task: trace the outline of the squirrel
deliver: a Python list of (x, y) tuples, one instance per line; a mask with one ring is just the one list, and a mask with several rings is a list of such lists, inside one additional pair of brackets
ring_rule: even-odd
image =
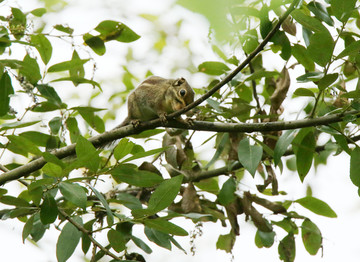
[[(141, 83), (128, 97), (128, 115), (126, 118), (117, 128), (130, 124), (130, 123), (137, 127), (140, 121), (148, 121), (159, 117), (162, 123), (167, 123), (166, 115), (181, 109), (193, 102), (195, 93), (188, 83), (184, 78), (172, 79), (167, 79), (157, 76), (151, 76)], [(178, 121), (184, 121), (179, 116)]]

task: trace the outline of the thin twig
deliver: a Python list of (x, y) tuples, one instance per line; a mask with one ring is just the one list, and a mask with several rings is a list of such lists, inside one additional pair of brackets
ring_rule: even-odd
[(82, 226), (79, 224), (74, 220), (63, 210), (59, 208), (58, 210), (61, 215), (65, 217), (66, 221), (67, 220), (78, 229), (78, 230), (87, 235), (92, 243), (103, 251), (104, 253), (113, 258), (116, 260), (120, 261), (123, 259), (121, 259), (117, 256), (111, 252), (103, 246), (97, 241), (92, 237), (91, 233)]

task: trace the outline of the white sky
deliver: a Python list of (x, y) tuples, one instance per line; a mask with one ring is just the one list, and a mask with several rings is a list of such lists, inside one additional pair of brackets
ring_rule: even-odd
[[(339, 156), (329, 158), (327, 166), (321, 166), (316, 173), (312, 169), (302, 185), (296, 174), (285, 171), (282, 175), (278, 175), (280, 188), (289, 192), (287, 198), (294, 200), (304, 196), (308, 185), (312, 186), (314, 196), (327, 202), (339, 216), (335, 219), (325, 218), (308, 212), (299, 206), (295, 206), (295, 210), (302, 214), (308, 215), (319, 227), (324, 238), (323, 244), (324, 248), (323, 258), (320, 251), (316, 256), (310, 256), (304, 249), (301, 239), (301, 235), (296, 235), (296, 261), (321, 261), (332, 262), (345, 261), (352, 262), (359, 261), (360, 253), (359, 245), (355, 239), (360, 233), (360, 229), (357, 225), (360, 218), (360, 202), (356, 187), (352, 185), (349, 176), (349, 157), (343, 154)], [(76, 29), (76, 33), (84, 33), (95, 27), (101, 21), (107, 19), (122, 21), (143, 37), (134, 43), (139, 53), (135, 54), (139, 58), (143, 57), (149, 63), (146, 53), (149, 43), (153, 40), (151, 34), (152, 27), (141, 19), (131, 16), (132, 12), (161, 14), (171, 4), (171, 0), (152, 1), (142, 0), (123, 1), (107, 0), (103, 1), (99, 0), (87, 1), (72, 1), (69, 8), (62, 12), (48, 15), (47, 20), (50, 25), (65, 23)], [(28, 241), (22, 245), (21, 233), (24, 224), (15, 220), (8, 220), (0, 222), (0, 261), (56, 261), (55, 252), (56, 241), (59, 232), (53, 229), (45, 234), (44, 238), (37, 243), (38, 247)], [(220, 224), (204, 223), (203, 236), (196, 240), (196, 256), (190, 256), (189, 237), (176, 237), (177, 241), (189, 252), (188, 256), (175, 247), (170, 252), (155, 245), (144, 239), (153, 249), (153, 254), (144, 256), (148, 262), (163, 261), (181, 262), (186, 261), (230, 261), (232, 256), (216, 249), (216, 242), (219, 234), (225, 234), (229, 233), (229, 227), (223, 229)], [(171, 13), (166, 15), (160, 23), (170, 23), (176, 20), (176, 15), (186, 18), (186, 30), (181, 33), (187, 36), (191, 35), (193, 47), (197, 54), (194, 60), (199, 63), (214, 59), (207, 39), (208, 27), (205, 20), (178, 7)], [(285, 234), (280, 230), (276, 230), (279, 234), (274, 246), (269, 249), (258, 249), (254, 243), (255, 227), (243, 221), (243, 215), (239, 219), (241, 235), (237, 238), (233, 253), (235, 261), (263, 261), (265, 257), (270, 261), (278, 261), (277, 244)], [(102, 57), (95, 56), (97, 63), (96, 79), (103, 82), (104, 95), (108, 88), (115, 88), (106, 80), (121, 72), (121, 66), (124, 61), (122, 56), (128, 48), (119, 43), (112, 45), (107, 45), (107, 53)], [(6, 1), (27, 10), (31, 10), (40, 6), (33, 0)], [(194, 87), (205, 84), (205, 78), (198, 74), (192, 75), (184, 70), (184, 75)], [(155, 61), (154, 73), (166, 77), (170, 74), (165, 61)], [(255, 183), (248, 174), (241, 184), (241, 189), (255, 191)], [(83, 261), (81, 250), (78, 246), (77, 253), (70, 258), (71, 262)], [(194, 225), (188, 221), (176, 220), (177, 225), (184, 225), (187, 230), (193, 230)], [(89, 99), (90, 95), (86, 87), (77, 87), (84, 99)], [(61, 52), (61, 56), (52, 58), (51, 63), (65, 60)], [(142, 236), (142, 230), (140, 226), (134, 228), (137, 236)], [(100, 96), (97, 107), (105, 107), (107, 102), (102, 101)], [(115, 1), (117, 6), (122, 6), (121, 10), (110, 8)], [(180, 56), (175, 56), (179, 63), (185, 63)], [(143, 253), (138, 248), (131, 248), (135, 252)], [(0, 6), (0, 15), (4, 15), (2, 9), (3, 2)], [(13, 190), (18, 190), (17, 185), (12, 183)], [(139, 69), (141, 73), (146, 70), (145, 66)], [(119, 119), (123, 118), (122, 114)]]

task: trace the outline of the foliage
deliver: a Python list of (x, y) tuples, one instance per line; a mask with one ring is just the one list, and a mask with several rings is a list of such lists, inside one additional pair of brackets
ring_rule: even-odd
[[(97, 148), (88, 140), (93, 132), (104, 133), (105, 122), (114, 117), (101, 108), (77, 105), (70, 107), (62, 95), (62, 88), (70, 83), (76, 87), (82, 86), (100, 91), (104, 88), (96, 79), (92, 70), (96, 56), (107, 56), (107, 42), (114, 42), (118, 45), (128, 45), (141, 37), (121, 21), (104, 20), (92, 30), (75, 36), (74, 29), (66, 25), (57, 24), (50, 30), (43, 27), (35, 29), (29, 25), (54, 9), (50, 6), (27, 11), (11, 6), (7, 15), (0, 18), (0, 107), (1, 162), (9, 161), (0, 167), (3, 172), (0, 176), (0, 202), (11, 207), (0, 210), (1, 219), (17, 218), (24, 223), (22, 238), (38, 242), (53, 224), (60, 228), (56, 254), (58, 261), (68, 261), (80, 241), (85, 255), (93, 247), (93, 261), (97, 261), (106, 255), (116, 260), (135, 260), (144, 261), (141, 252), (151, 254), (150, 241), (170, 251), (173, 246), (183, 250), (175, 238), (188, 235), (188, 231), (173, 222), (179, 216), (195, 223), (218, 222), (230, 224), (229, 234), (219, 236), (216, 247), (230, 253), (240, 231), (237, 217), (242, 216), (256, 227), (255, 243), (258, 248), (269, 248), (277, 243), (280, 259), (284, 261), (295, 261), (295, 237), (300, 234), (305, 248), (311, 256), (317, 254), (322, 245), (321, 230), (306, 215), (293, 211), (294, 206), (301, 206), (317, 215), (333, 218), (337, 216), (327, 203), (310, 195), (294, 200), (279, 189), (276, 173), (285, 172), (285, 166), (298, 172), (299, 183), (304, 181), (311, 168), (325, 162), (330, 153), (344, 152), (350, 156), (350, 178), (355, 186), (360, 187), (358, 133), (360, 108), (359, 77), (360, 49), (358, 0), (307, 1), (273, 0), (269, 1), (247, 0), (219, 2), (178, 0), (177, 4), (207, 18), (210, 24), (210, 42), (218, 61), (202, 61), (198, 66), (188, 65), (189, 72), (207, 75), (208, 85), (194, 90), (205, 98), (207, 102), (196, 107), (194, 126), (184, 128), (199, 130), (207, 130), (199, 120), (221, 123), (227, 131), (217, 132), (209, 139), (203, 138), (202, 144), (215, 143), (216, 153), (208, 159), (199, 156), (193, 146), (194, 133), (184, 130), (172, 132), (159, 129), (143, 131), (135, 128), (119, 141), (113, 151)], [(113, 94), (109, 101), (109, 108), (118, 97), (123, 100), (142, 76), (132, 73), (130, 68), (123, 64), (122, 84), (126, 91)], [(287, 123), (288, 112), (283, 107), (283, 103), (295, 103), (300, 100), (306, 103), (299, 115), (305, 118), (298, 126)], [(245, 133), (234, 132), (232, 127), (242, 122), (266, 126), (270, 122), (283, 122), (282, 128), (264, 131), (255, 128)], [(57, 51), (54, 44), (61, 39), (78, 44), (68, 45), (73, 57), (54, 63), (53, 58)], [(256, 192), (248, 192), (240, 186), (244, 170), (263, 181)], [(22, 184), (22, 192), (16, 196), (7, 186), (11, 179)], [(167, 44), (167, 34), (163, 32), (153, 48), (161, 52)], [(30, 105), (25, 108), (14, 102), (14, 95), (24, 95), (30, 99)], [(143, 147), (141, 141), (155, 139), (162, 140), (162, 145), (154, 149)], [(281, 71), (274, 69), (263, 58), (265, 54), (284, 65)], [(108, 192), (99, 192), (98, 184), (104, 180), (116, 185)], [(134, 226), (143, 227), (147, 240), (133, 234)], [(77, 156), (67, 160), (59, 148), (71, 149)], [(6, 176), (32, 164), (32, 171), (15, 176)], [(100, 243), (94, 238), (97, 231), (107, 235), (107, 243)], [(126, 63), (141, 63), (131, 55), (134, 50), (130, 46)], [(138, 253), (128, 253), (126, 248), (134, 243), (139, 249)], [(326, 122), (323, 117), (339, 115), (336, 121)], [(157, 19), (149, 15), (142, 15), (152, 24)], [(23, 57), (19, 58), (13, 50), (23, 49)], [(289, 88), (293, 80), (299, 84), (295, 91)], [(144, 157), (153, 157), (153, 163), (145, 162)], [(319, 136), (326, 137), (326, 143), (320, 144)], [(285, 237), (276, 243), (276, 236), (281, 236), (285, 232)], [(215, 168), (215, 163), (222, 164), (223, 168)], [(146, 75), (152, 74), (149, 66)], [(227, 181), (218, 178), (225, 175)], [(90, 99), (103, 94), (99, 92)]]

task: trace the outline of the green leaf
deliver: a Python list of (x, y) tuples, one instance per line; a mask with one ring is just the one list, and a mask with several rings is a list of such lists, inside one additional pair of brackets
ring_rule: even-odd
[(199, 73), (200, 72), (202, 72), (206, 74), (213, 75), (221, 75), (225, 73), (231, 69), (225, 64), (220, 62), (210, 61), (208, 62), (204, 62), (198, 66)]
[(257, 231), (255, 237), (255, 243), (258, 248), (266, 247), (267, 248), (271, 247), (273, 245), (275, 236), (276, 235), (275, 232), (271, 231), (272, 232), (265, 232), (258, 230)]
[(17, 198), (12, 196), (6, 195), (0, 197), (0, 203), (2, 203), (6, 205), (12, 205), (18, 207), (30, 207), (31, 205), (25, 200), (21, 198)]
[(57, 93), (54, 88), (48, 85), (37, 85), (36, 87), (44, 98), (45, 98), (50, 102), (55, 104), (60, 107), (62, 103), (61, 99)]
[(71, 142), (74, 143), (75, 143), (80, 135), (80, 131), (78, 127), (78, 124), (76, 118), (72, 117), (68, 117), (70, 118), (67, 118), (65, 125), (68, 130), (69, 130), (70, 138)]
[(48, 64), (52, 55), (52, 46), (49, 40), (42, 34), (36, 34), (32, 35), (31, 36), (31, 42), (35, 47), (37, 49), (44, 64)]
[(39, 8), (35, 9), (29, 12), (35, 16), (40, 17), (44, 15), (47, 11), (46, 8)]
[(143, 221), (145, 225), (146, 226), (168, 234), (183, 236), (187, 236), (188, 234), (188, 232), (182, 228), (164, 219), (160, 218), (155, 218), (157, 219), (146, 219)]
[(90, 60), (91, 59), (80, 59), (78, 60), (72, 60), (59, 63), (56, 64), (52, 66), (48, 69), (48, 72), (59, 72), (63, 71), (72, 70), (78, 68)]
[[(159, 149), (155, 149), (143, 152), (136, 153), (132, 156), (122, 161), (121, 163), (125, 163), (133, 160), (145, 157), (159, 153), (163, 152), (166, 148), (157, 148)], [(134, 145), (133, 150), (135, 147)]]
[(128, 183), (128, 184), (140, 187), (151, 187), (156, 185), (164, 181), (162, 177), (157, 174), (147, 171), (134, 169), (131, 165), (121, 164), (123, 165), (120, 165), (115, 168), (110, 172), (115, 181), (119, 183), (122, 182)]
[(129, 136), (137, 139), (146, 138), (165, 132), (164, 131), (166, 130), (162, 129), (150, 129), (152, 130), (148, 130), (142, 131), (142, 132), (138, 134), (133, 135)]
[(83, 137), (79, 135), (77, 140), (75, 149), (78, 159), (81, 163), (82, 165), (86, 167), (93, 172), (95, 172), (98, 170), (100, 163), (101, 160), (98, 153), (96, 149), (93, 145), (91, 145), (93, 144)]
[[(72, 224), (69, 222), (67, 222), (61, 231), (61, 232), (58, 239), (56, 247), (56, 254), (58, 262), (64, 262), (68, 260), (72, 255), (75, 250), (75, 249), (79, 242), (81, 236), (81, 232)], [(77, 217), (73, 218), (77, 223), (82, 224), (81, 218)]]
[(315, 97), (315, 96), (314, 92), (309, 89), (305, 88), (298, 88), (294, 91), (293, 95), (296, 96), (302, 96)]
[(122, 139), (121, 139), (114, 149), (114, 156), (116, 160), (120, 160), (121, 159), (127, 155), (131, 153), (133, 146), (134, 148), (134, 143), (130, 141), (129, 140), (128, 138), (124, 138)]
[(90, 187), (96, 196), (100, 201), (106, 210), (107, 216), (107, 222), (109, 226), (112, 226), (114, 222), (114, 217), (112, 212), (107, 202), (101, 193), (98, 192), (94, 187), (89, 184), (88, 186)]
[(328, 204), (314, 197), (308, 196), (294, 201), (316, 214), (328, 217), (333, 218), (337, 217), (336, 213), (332, 210)]
[(262, 71), (257, 71), (255, 72), (245, 79), (245, 81), (247, 81), (264, 78), (271, 78), (279, 75), (279, 72), (271, 71), (266, 71), (260, 70)]
[(229, 142), (229, 133), (224, 133), (219, 143), (216, 148), (216, 151), (214, 155), (210, 161), (208, 162), (204, 168), (207, 169), (215, 163), (218, 158), (219, 158), (223, 151), (225, 147)]
[(53, 28), (57, 30), (71, 35), (73, 33), (74, 29), (70, 28), (70, 27), (59, 24), (52, 27), (55, 27)]
[(310, 72), (315, 70), (315, 65), (313, 61), (309, 55), (308, 54), (307, 49), (303, 46), (298, 44), (294, 44), (291, 49), (292, 54), (298, 62), (304, 66), (307, 71), (311, 71)]
[(301, 10), (297, 9), (292, 12), (291, 15), (295, 20), (308, 29), (314, 32), (318, 32), (318, 33), (327, 31), (326, 27), (317, 19), (306, 14)]
[(333, 13), (338, 20), (342, 22), (346, 22), (349, 18), (350, 17), (352, 12), (354, 11), (357, 0), (348, 0), (344, 1), (340, 0), (331, 0), (331, 8)]
[(301, 229), (301, 233), (304, 246), (308, 253), (312, 255), (316, 255), (319, 249), (321, 248), (322, 244), (322, 237), (321, 233), (319, 229), (313, 222), (308, 219), (305, 219), (302, 224)]
[(86, 192), (83, 190), (85, 189), (76, 183), (62, 182), (59, 184), (59, 188), (61, 193), (65, 198), (65, 199), (79, 207), (85, 210), (86, 209), (87, 197)]
[(238, 158), (240, 162), (244, 167), (247, 171), (249, 171), (252, 176), (254, 176), (257, 168), (261, 160), (262, 156), (263, 150), (261, 146), (254, 145), (250, 145), (250, 142), (248, 138), (243, 138), (240, 142), (238, 146)]
[(35, 144), (39, 146), (46, 147), (51, 139), (58, 139), (55, 141), (59, 142), (58, 138), (50, 135), (35, 131), (27, 131), (19, 134), (20, 137), (24, 137), (29, 140), (30, 140)]
[(73, 110), (77, 110), (86, 122), (93, 128), (100, 133), (105, 132), (105, 127), (104, 123), (100, 118), (100, 123), (99, 121), (99, 117), (95, 115), (95, 112), (98, 111), (105, 110), (103, 109), (96, 108), (90, 107), (74, 107)]
[(355, 41), (349, 44), (336, 58), (337, 59), (339, 59), (346, 56), (352, 56), (358, 54), (360, 49), (360, 39), (359, 41)]
[(220, 204), (224, 206), (228, 205), (229, 204), (234, 201), (236, 197), (234, 193), (235, 193), (236, 189), (236, 182), (234, 178), (230, 177), (223, 185), (218, 195), (218, 197), (217, 199)]
[(171, 245), (170, 236), (167, 234), (152, 228), (147, 227), (145, 226), (144, 232), (148, 239), (156, 244), (161, 247), (163, 247), (169, 250), (171, 250)]
[(56, 219), (58, 214), (58, 211), (57, 204), (53, 196), (52, 196), (49, 192), (44, 195), (44, 199), (40, 210), (40, 217), (41, 221), (44, 225), (53, 223)]
[(59, 131), (62, 126), (62, 118), (60, 117), (55, 117), (51, 119), (48, 123), (49, 126), (52, 134), (58, 134)]
[(315, 151), (316, 142), (314, 133), (311, 131), (306, 134), (303, 138), (299, 145), (298, 149), (295, 155), (296, 155), (296, 163), (299, 176), (301, 181), (303, 182), (305, 177), (309, 171), (311, 167), (313, 159), (313, 155)]
[(135, 245), (142, 249), (142, 250), (148, 254), (151, 254), (152, 253), (152, 249), (143, 241), (139, 238), (136, 237), (132, 235), (131, 238)]
[(331, 84), (336, 81), (338, 77), (338, 73), (332, 73), (334, 74), (329, 74), (325, 75), (322, 79), (319, 80), (317, 84), (319, 89), (322, 90), (326, 89), (326, 88), (330, 87)]
[(122, 204), (128, 208), (132, 210), (137, 209), (141, 209), (142, 207), (142, 205), (139, 199), (132, 195), (127, 193), (120, 193), (116, 195), (116, 200), (117, 198), (118, 202)]
[(320, 72), (309, 72), (296, 78), (297, 81), (301, 83), (313, 81), (317, 81), (323, 78), (324, 77), (324, 73)]
[(19, 69), (19, 73), (25, 77), (26, 77), (26, 80), (30, 82), (33, 85), (35, 85), (42, 77), (40, 73), (40, 69), (36, 59), (32, 58), (28, 55), (27, 54), (24, 58), (22, 65), (23, 66)]
[(101, 34), (101, 39), (105, 41), (115, 40), (120, 42), (124, 42), (127, 43), (135, 41), (141, 37), (138, 35), (128, 27), (124, 24), (120, 22), (110, 20), (106, 20), (101, 22), (100, 22), (96, 28), (94, 29), (97, 31)]
[[(13, 93), (14, 95), (14, 90), (12, 85), (10, 76), (9, 76), (8, 72), (4, 72), (1, 76), (0, 81), (0, 116), (6, 115), (9, 111), (10, 107), (9, 106), (10, 102), (10, 98)], [(2, 125), (0, 125), (0, 130), (2, 130)]]
[(148, 209), (135, 210), (131, 211), (134, 216), (141, 216), (154, 214), (166, 208), (173, 202), (179, 191), (182, 183), (183, 177), (181, 174), (170, 179), (163, 181), (156, 189), (151, 196), (148, 203)]
[(292, 233), (290, 233), (280, 241), (278, 248), (278, 252), (281, 260), (287, 262), (293, 262), (295, 258), (296, 250), (294, 234)]
[(113, 229), (109, 230), (107, 235), (109, 242), (111, 246), (116, 252), (120, 252), (124, 250), (126, 247), (126, 241), (122, 233)]
[(42, 154), (42, 153), (36, 145), (30, 140), (22, 136), (10, 135), (6, 137), (9, 139), (10, 143), (8, 149), (14, 152), (13, 150), (16, 148), (17, 149), (21, 149), (22, 152), (31, 153), (38, 156)]
[(351, 155), (350, 162), (350, 178), (352, 182), (355, 186), (360, 187), (360, 167), (359, 169), (360, 163), (360, 149), (359, 147), (355, 147), (352, 151), (350, 157)]
[(308, 53), (314, 62), (323, 67), (324, 67), (330, 62), (332, 55), (334, 47), (334, 42), (329, 32), (325, 30), (325, 32), (314, 33), (310, 38), (310, 44), (308, 47)]
[(26, 222), (23, 228), (22, 234), (22, 238), (24, 244), (25, 243), (25, 239), (28, 237), (32, 230), (34, 222), (35, 214), (31, 216), (30, 216), (28, 220)]
[(224, 235), (220, 235), (216, 243), (216, 248), (222, 250), (223, 250), (228, 253), (231, 253), (233, 246), (235, 242), (235, 234), (229, 233), (231, 234)]
[(297, 133), (297, 131), (295, 130), (287, 130), (281, 135), (276, 144), (274, 150), (274, 162), (276, 166), (277, 166), (280, 161), (281, 158), (284, 154), (291, 143), (295, 137)]
[(310, 2), (307, 6), (310, 11), (319, 19), (323, 21), (329, 25), (332, 26), (334, 25), (334, 22), (328, 12), (325, 6), (318, 2), (312, 1), (314, 2)]
[(88, 45), (97, 55), (101, 56), (105, 54), (106, 50), (106, 48), (103, 40), (98, 36), (94, 36), (88, 33), (83, 36), (83, 39), (86, 45)]

